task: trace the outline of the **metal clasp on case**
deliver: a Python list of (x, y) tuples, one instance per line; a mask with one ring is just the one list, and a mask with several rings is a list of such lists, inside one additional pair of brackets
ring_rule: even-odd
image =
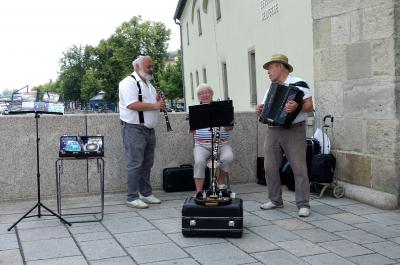
[(190, 223), (189, 223), (191, 227), (196, 226), (196, 221), (194, 220), (190, 220)]
[(229, 221), (228, 224), (229, 227), (235, 227), (235, 221)]

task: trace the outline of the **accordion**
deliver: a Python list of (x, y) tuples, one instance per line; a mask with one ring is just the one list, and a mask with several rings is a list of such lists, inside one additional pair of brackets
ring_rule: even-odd
[[(274, 125), (289, 126), (297, 116), (300, 111), (302, 107), (302, 103), (304, 92), (295, 86), (293, 85), (286, 86), (277, 84), (278, 83), (272, 83), (268, 92), (267, 97), (264, 103), (264, 107), (260, 115), (259, 121), (263, 123), (273, 124)], [(298, 107), (295, 111), (291, 113), (287, 113), (284, 109), (285, 109), (286, 102), (292, 100), (298, 103)]]
[(59, 157), (87, 158), (92, 157), (104, 157), (104, 136), (71, 136), (65, 135), (60, 137), (60, 142)]

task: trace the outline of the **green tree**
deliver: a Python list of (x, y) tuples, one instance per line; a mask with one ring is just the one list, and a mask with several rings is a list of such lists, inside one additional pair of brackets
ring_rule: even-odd
[(140, 16), (135, 16), (127, 22), (122, 23), (108, 39), (101, 40), (96, 47), (90, 46), (73, 46), (63, 53), (63, 57), (60, 60), (60, 67), (57, 85), (64, 94), (66, 100), (79, 101), (85, 102), (102, 89), (105, 93), (105, 100), (109, 102), (117, 102), (118, 98), (118, 84), (123, 78), (133, 72), (132, 61), (138, 56), (142, 54), (150, 55), (155, 65), (155, 77), (153, 84), (158, 86), (161, 73), (164, 68), (165, 60), (167, 57), (167, 42), (170, 37), (170, 30), (167, 30), (164, 24), (160, 22), (142, 21)]
[(182, 58), (181, 51), (178, 51), (176, 61), (172, 64), (167, 65), (161, 73), (160, 78), (160, 87), (164, 92), (167, 99), (171, 100), (173, 107), (175, 104), (177, 99), (183, 98), (183, 93), (182, 70)]
[(81, 99), (83, 102), (87, 102), (93, 97), (98, 94), (98, 92), (102, 89), (102, 85), (100, 80), (95, 77), (95, 73), (94, 69), (88, 69), (83, 77), (81, 91), (80, 90)]
[(36, 86), (31, 89), (34, 90), (38, 90), (42, 95), (46, 92), (50, 92), (63, 93), (63, 90), (61, 86), (60, 85), (59, 81), (54, 82), (51, 80), (49, 80), (49, 82), (42, 85)]
[(60, 73), (58, 81), (63, 89), (65, 100), (79, 101), (81, 100), (80, 95), (81, 88), (84, 75), (86, 73), (84, 55), (84, 47), (74, 45), (62, 54), (64, 55), (60, 60)]
[(97, 75), (102, 81), (106, 93), (105, 98), (108, 101), (116, 102), (118, 98), (118, 83), (126, 76), (133, 72), (132, 61), (141, 54), (150, 55), (155, 66), (155, 79), (153, 83), (157, 86), (159, 78), (159, 72), (163, 69), (165, 60), (167, 56), (167, 41), (169, 40), (170, 32), (163, 23), (159, 22), (143, 21), (139, 15), (138, 17), (134, 17), (129, 21), (124, 23), (116, 29), (116, 31), (109, 39), (101, 41), (96, 50), (97, 66)]

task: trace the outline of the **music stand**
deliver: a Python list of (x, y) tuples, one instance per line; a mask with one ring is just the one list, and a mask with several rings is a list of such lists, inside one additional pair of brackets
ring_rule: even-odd
[[(63, 113), (57, 112), (47, 111), (23, 110), (18, 111), (10, 111), (9, 113), (10, 115), (17, 114), (21, 114), (34, 113), (36, 122), (36, 147), (37, 181), (37, 203), (25, 214), (8, 229), (9, 231), (15, 226), (23, 219), (37, 216), (39, 218), (42, 216), (55, 216), (59, 218), (62, 222), (71, 226), (71, 223), (62, 218), (62, 217), (47, 207), (41, 202), (40, 181), (40, 173), (39, 150), (39, 142), (40, 140), (38, 130), (38, 119), (40, 118), (40, 114), (46, 114), (63, 115)], [(41, 207), (42, 207), (52, 214), (49, 215), (41, 213)], [(28, 216), (35, 208), (38, 208), (38, 214)]]
[(215, 160), (213, 149), (214, 151), (214, 134), (213, 127), (230, 126), (234, 126), (233, 107), (232, 100), (226, 100), (224, 101), (214, 101), (209, 104), (203, 104), (199, 105), (189, 106), (189, 120), (190, 130), (193, 130), (206, 128), (210, 128), (211, 136), (211, 170), (212, 174), (211, 187), (213, 188), (213, 192), (215, 192), (215, 187), (216, 177), (214, 173), (214, 158)]

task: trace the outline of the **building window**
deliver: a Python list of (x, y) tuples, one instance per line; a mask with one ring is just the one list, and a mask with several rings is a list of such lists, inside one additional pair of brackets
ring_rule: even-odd
[(228, 89), (228, 81), (227, 70), (227, 66), (226, 62), (223, 62), (222, 65), (222, 70), (223, 86), (223, 90), (225, 99), (227, 99), (229, 98)]
[(195, 75), (196, 73), (196, 85), (199, 86), (199, 74), (197, 70), (196, 69)]
[(198, 33), (200, 37), (202, 34), (201, 18), (200, 9), (198, 9), (197, 12), (198, 28)]
[(207, 83), (207, 77), (206, 68), (204, 68), (202, 69), (203, 75), (203, 82), (206, 83)]
[(189, 29), (188, 22), (186, 23), (186, 27), (187, 41), (187, 42), (188, 47), (190, 43), (189, 38)]
[(216, 18), (218, 21), (221, 17), (221, 13), (220, 0), (216, 0), (215, 2), (216, 6)]
[(257, 103), (257, 96), (256, 77), (256, 67), (255, 56), (255, 52), (253, 49), (251, 52), (250, 50), (248, 54), (249, 62), (249, 70), (250, 90), (250, 104), (252, 105), (256, 105)]
[(190, 77), (191, 89), (191, 97), (193, 101), (194, 99), (194, 90), (193, 79), (193, 75), (194, 74), (190, 73)]

